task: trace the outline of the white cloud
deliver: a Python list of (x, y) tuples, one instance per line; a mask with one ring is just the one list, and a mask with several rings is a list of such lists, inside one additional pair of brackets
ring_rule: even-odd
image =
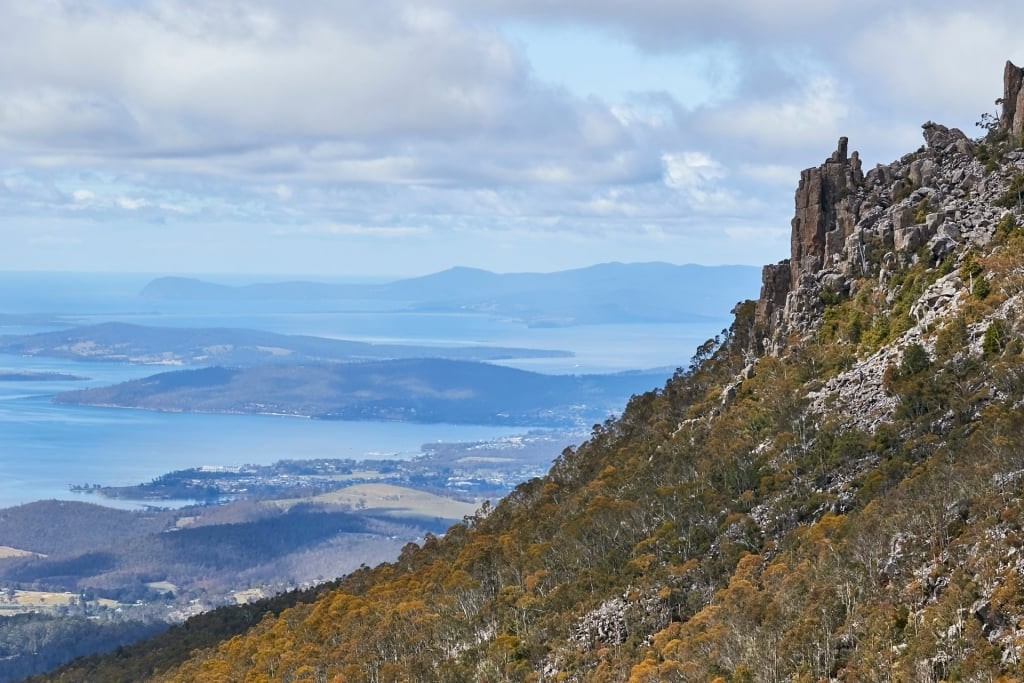
[(133, 211), (146, 207), (149, 203), (145, 200), (140, 198), (132, 198), (121, 196), (116, 198), (114, 203), (121, 209)]
[(664, 183), (669, 187), (679, 190), (686, 190), (701, 189), (726, 176), (726, 172), (721, 165), (702, 152), (691, 152), (678, 153), (664, 153), (661, 158), (664, 166)]
[(429, 228), (421, 226), (373, 226), (353, 224), (328, 224), (330, 225), (309, 226), (292, 229), (283, 229), (275, 231), (276, 236), (348, 236), (399, 239), (426, 235), (431, 232)]
[(863, 0), (857, 4), (838, 0), (779, 0), (769, 3), (758, 0), (722, 0), (712, 3), (701, 0), (568, 0), (560, 3), (547, 0), (449, 0), (448, 4), (470, 13), (486, 13), (545, 21), (584, 22), (613, 28), (633, 36), (642, 44), (654, 42), (660, 49), (670, 49), (673, 35), (677, 46), (680, 41), (692, 42), (695, 37), (711, 42), (725, 38), (748, 37), (763, 40), (768, 33), (788, 41), (794, 37), (806, 38), (809, 32), (829, 27), (832, 34), (849, 24), (851, 17), (866, 14), (886, 5), (880, 0)]
[(77, 189), (72, 192), (72, 199), (77, 203), (81, 203), (90, 202), (96, 198), (95, 192), (85, 189)]
[(643, 214), (641, 208), (624, 197), (624, 193), (620, 189), (614, 188), (599, 196), (593, 197), (588, 201), (581, 203), (582, 212), (603, 216), (610, 216), (615, 215), (628, 217)]
[(806, 144), (810, 141), (822, 142), (834, 140), (846, 121), (849, 109), (846, 103), (849, 96), (831, 77), (817, 76), (810, 79), (797, 92), (785, 93), (776, 98), (750, 101), (741, 99), (709, 115), (705, 120), (706, 127), (720, 136), (732, 136), (739, 140), (752, 141), (760, 146), (780, 148)]
[(972, 116), (984, 111), (993, 111), (992, 100), (1001, 93), (1002, 66), (1006, 59), (1024, 60), (1024, 49), (1021, 45), (1019, 28), (1024, 22), (1024, 4), (995, 2), (967, 9), (957, 8), (952, 11), (914, 12), (901, 8), (874, 25), (864, 27), (849, 45), (848, 59), (852, 69), (868, 82), (902, 104), (939, 112), (949, 110)]
[(737, 170), (743, 176), (757, 182), (775, 185), (780, 185), (795, 188), (799, 179), (801, 167), (770, 163), (742, 163)]

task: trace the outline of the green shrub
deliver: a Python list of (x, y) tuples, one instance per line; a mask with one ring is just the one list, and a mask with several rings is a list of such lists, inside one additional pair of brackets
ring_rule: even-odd
[(928, 197), (923, 197), (915, 207), (914, 222), (918, 224), (924, 223), (930, 210), (930, 203)]
[(905, 347), (900, 366), (900, 375), (903, 377), (909, 377), (925, 370), (931, 365), (931, 360), (927, 352), (921, 344), (917, 343), (913, 343)]
[(1010, 181), (1010, 185), (1006, 193), (995, 202), (999, 206), (1010, 208), (1019, 207), (1024, 205), (1024, 173), (1017, 172)]
[(983, 277), (979, 277), (974, 280), (971, 290), (972, 295), (981, 300), (983, 300), (987, 298), (991, 292), (991, 285), (988, 279)]
[(1008, 235), (1017, 229), (1018, 225), (1016, 217), (1013, 213), (1006, 213), (997, 225), (997, 234), (1004, 235)]
[(987, 328), (983, 338), (982, 349), (985, 357), (990, 358), (995, 356), (1002, 352), (1006, 344), (1006, 333), (1001, 321), (997, 320), (993, 320)]

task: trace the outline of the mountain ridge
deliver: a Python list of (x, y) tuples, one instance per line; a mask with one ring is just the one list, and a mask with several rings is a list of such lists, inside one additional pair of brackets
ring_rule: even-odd
[(469, 313), (508, 317), (533, 325), (554, 326), (639, 322), (658, 323), (690, 322), (723, 317), (722, 311), (757, 291), (757, 269), (750, 266), (724, 266), (675, 265), (661, 262), (623, 263), (615, 262), (550, 273), (497, 273), (475, 268), (457, 267), (436, 273), (383, 284), (333, 284), (310, 282), (264, 283), (235, 287), (179, 277), (160, 278), (147, 284), (140, 293), (145, 297), (164, 299), (293, 300), (376, 301), (400, 304), (410, 311)]

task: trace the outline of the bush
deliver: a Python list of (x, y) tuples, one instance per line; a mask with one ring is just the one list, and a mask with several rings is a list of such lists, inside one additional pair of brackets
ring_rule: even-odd
[(1007, 208), (1021, 207), (1024, 203), (1024, 173), (1017, 172), (1010, 181), (1010, 185), (1006, 193), (995, 202), (999, 206)]
[(914, 343), (907, 346), (904, 350), (900, 367), (900, 375), (903, 377), (909, 377), (927, 369), (931, 364), (931, 360), (927, 352), (921, 344)]
[(1009, 235), (1018, 228), (1016, 217), (1013, 213), (1007, 212), (997, 225), (997, 234), (1004, 235)]
[(984, 335), (982, 346), (983, 353), (986, 358), (990, 358), (995, 356), (1002, 352), (1006, 344), (1006, 334), (1002, 322), (998, 320), (994, 320), (989, 325)]

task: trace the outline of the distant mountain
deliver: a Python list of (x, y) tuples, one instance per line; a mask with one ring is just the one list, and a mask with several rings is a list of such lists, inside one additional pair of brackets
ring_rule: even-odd
[(531, 358), (572, 357), (572, 352), (489, 346), (445, 347), (369, 343), (298, 335), (286, 335), (255, 330), (228, 328), (184, 328), (145, 326), (113, 322), (56, 331), (24, 335), (0, 335), (0, 353), (47, 356), (85, 360), (115, 361), (157, 365), (248, 365), (261, 363), (346, 362), (380, 359), (435, 357), (469, 360), (497, 360)]
[(759, 288), (759, 269), (748, 266), (716, 266), (678, 265), (655, 263), (607, 263), (579, 269), (547, 273), (522, 273), (500, 274), (461, 266), (430, 275), (383, 284), (362, 285), (307, 282), (280, 282), (233, 287), (182, 277), (165, 277), (152, 281), (140, 292), (144, 297), (160, 299), (209, 300), (372, 300), (400, 302), (415, 310), (475, 312), (517, 318), (534, 325), (557, 326), (604, 323), (687, 322), (720, 317), (737, 302), (755, 295)]
[(274, 414), (332, 419), (552, 426), (577, 426), (602, 420), (623, 406), (631, 394), (664, 380), (665, 372), (575, 376), (539, 374), (490, 364), (438, 359), (407, 359), (364, 363), (299, 365), (266, 365), (248, 368), (217, 367), (165, 373), (108, 387), (68, 392), (58, 395), (55, 400), (62, 403), (139, 408), (157, 411)]

